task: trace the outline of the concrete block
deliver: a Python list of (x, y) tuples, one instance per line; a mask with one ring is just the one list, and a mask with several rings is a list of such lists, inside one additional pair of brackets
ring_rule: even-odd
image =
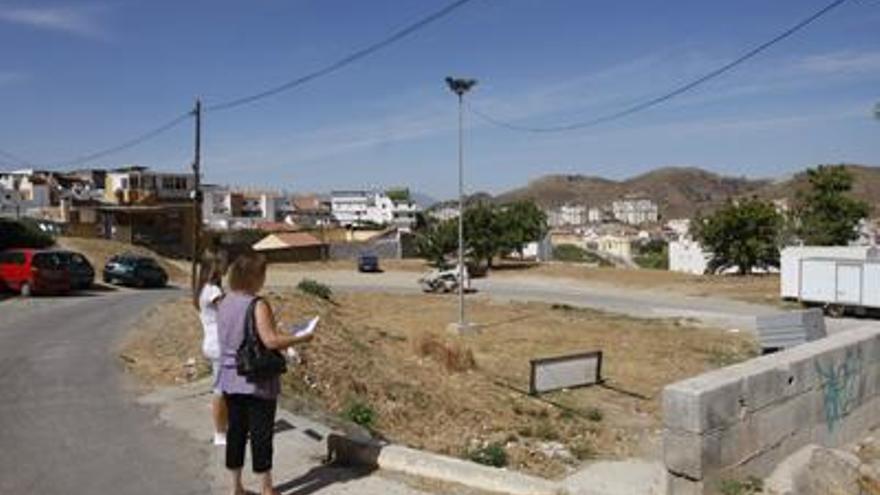
[(722, 431), (711, 432), (706, 435), (683, 431), (664, 429), (663, 444), (664, 462), (668, 471), (683, 476), (693, 479), (702, 479), (706, 473), (718, 467), (722, 458), (722, 451), (723, 447), (721, 439)]
[(880, 425), (880, 329), (865, 328), (846, 332), (734, 366), (711, 372), (665, 387), (663, 397), (664, 423), (664, 462), (668, 471), (676, 475), (670, 486), (680, 490), (692, 490), (699, 482), (703, 493), (713, 493), (712, 480), (748, 475), (765, 476), (788, 455), (811, 443), (833, 447), (855, 440), (867, 431)]
[(704, 491), (704, 483), (701, 481), (694, 480), (683, 477), (671, 475), (667, 479), (667, 495), (703, 495)]
[(558, 495), (562, 489), (560, 485), (551, 481), (501, 469), (481, 465), (471, 462), (394, 445), (390, 445), (382, 449), (378, 459), (378, 466), (382, 469), (440, 481), (459, 484), (485, 491), (515, 495)]
[(737, 421), (742, 411), (741, 394), (743, 386), (743, 378), (739, 376), (719, 374), (707, 383), (701, 383), (686, 381), (667, 386), (663, 392), (664, 425), (669, 428), (697, 433), (701, 433), (721, 428)]

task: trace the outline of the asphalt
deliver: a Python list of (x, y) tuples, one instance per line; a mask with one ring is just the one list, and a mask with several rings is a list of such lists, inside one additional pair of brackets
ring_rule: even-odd
[(203, 445), (184, 439), (175, 431), (159, 422), (156, 409), (135, 403), (138, 390), (125, 376), (114, 351), (129, 324), (147, 307), (176, 293), (166, 290), (138, 292), (125, 291), (95, 293), (79, 297), (12, 299), (0, 302), (0, 474), (0, 493), (7, 494), (203, 494), (212, 493), (204, 474), (204, 466), (210, 455), (207, 442)]

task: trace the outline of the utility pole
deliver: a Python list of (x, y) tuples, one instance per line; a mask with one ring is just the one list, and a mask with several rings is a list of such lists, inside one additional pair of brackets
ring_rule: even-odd
[(464, 294), (465, 286), (464, 243), (464, 166), (463, 143), (463, 96), (476, 85), (477, 81), (473, 79), (466, 79), (447, 77), (446, 82), (450, 90), (458, 96), (458, 125), (459, 129), (458, 144), (458, 174), (459, 204), (458, 227), (458, 285), (459, 307), (459, 320), (457, 324), (453, 324), (457, 333), (468, 333), (472, 330), (465, 318), (465, 305)]
[(193, 215), (191, 280), (193, 291), (198, 285), (197, 275), (198, 265), (200, 257), (201, 232), (202, 226), (202, 194), (200, 188), (200, 169), (201, 147), (201, 123), (202, 109), (201, 100), (197, 98), (193, 112), (195, 119), (195, 131), (194, 158), (192, 166), (194, 177), (194, 189), (192, 194), (193, 206)]

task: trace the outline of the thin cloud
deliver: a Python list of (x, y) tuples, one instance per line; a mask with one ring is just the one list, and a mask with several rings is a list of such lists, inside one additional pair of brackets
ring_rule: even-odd
[(808, 56), (804, 58), (799, 62), (798, 67), (806, 72), (825, 74), (850, 74), (873, 73), (880, 72), (880, 52), (837, 52), (831, 53)]
[(92, 7), (80, 8), (65, 7), (53, 8), (24, 7), (20, 8), (0, 7), (0, 22), (22, 25), (44, 30), (59, 32), (92, 38), (104, 38), (108, 35), (98, 20), (98, 10)]

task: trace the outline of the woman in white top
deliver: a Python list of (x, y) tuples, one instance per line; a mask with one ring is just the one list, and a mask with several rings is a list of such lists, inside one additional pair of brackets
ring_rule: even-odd
[(227, 407), (222, 394), (217, 387), (217, 379), (219, 368), (220, 348), (218, 339), (217, 320), (217, 312), (218, 304), (224, 295), (221, 286), (224, 269), (224, 265), (219, 259), (209, 258), (202, 261), (199, 268), (199, 283), (195, 292), (195, 300), (196, 306), (200, 313), (200, 317), (203, 329), (203, 338), (202, 351), (205, 357), (211, 361), (213, 375), (213, 420), (215, 429), (214, 444), (219, 446), (226, 444), (226, 436), (228, 417)]

